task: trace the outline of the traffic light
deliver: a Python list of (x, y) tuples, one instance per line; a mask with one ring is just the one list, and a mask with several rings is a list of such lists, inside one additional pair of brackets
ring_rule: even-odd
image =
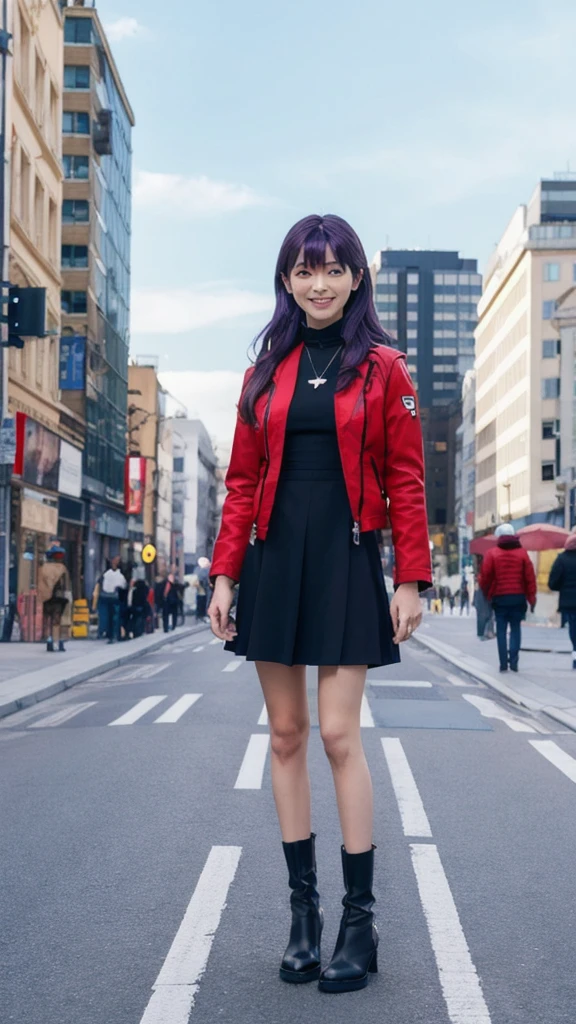
[(7, 298), (8, 310), (7, 316), (2, 316), (2, 322), (8, 323), (8, 339), (7, 346), (22, 349), (24, 345), (23, 337), (44, 337), (46, 332), (46, 288), (28, 288), (15, 285), (9, 285)]

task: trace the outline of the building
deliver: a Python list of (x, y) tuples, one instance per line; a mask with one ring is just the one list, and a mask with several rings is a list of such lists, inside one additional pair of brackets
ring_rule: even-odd
[(210, 436), (201, 420), (176, 417), (172, 422), (174, 431), (178, 436), (178, 444), (174, 460), (174, 487), (178, 497), (178, 508), (182, 502), (183, 512), (182, 532), (183, 536), (184, 569), (187, 574), (192, 573), (200, 555), (211, 557), (217, 529), (217, 462)]
[(433, 561), (441, 574), (457, 572), (458, 542), (455, 519), (454, 468), (456, 441), (455, 432), (459, 424), (462, 381), (466, 372), (474, 366), (474, 331), (477, 321), (476, 306), (481, 293), (481, 276), (477, 273), (477, 260), (462, 258), (457, 252), (426, 250), (385, 250), (378, 251), (371, 265), (376, 309), (382, 327), (394, 336), (399, 349), (406, 353), (408, 366), (418, 392), (425, 450), (427, 505), (431, 535), (434, 545)]
[(462, 390), (461, 422), (456, 431), (455, 486), (455, 520), (458, 530), (459, 574), (471, 564), (469, 544), (473, 536), (475, 500), (475, 370), (469, 370), (465, 373)]
[(536, 522), (564, 523), (563, 492), (557, 480), (564, 466), (559, 429), (562, 373), (568, 374), (565, 361), (562, 369), (558, 320), (554, 320), (557, 301), (576, 279), (576, 176), (562, 174), (540, 181), (528, 204), (518, 207), (487, 266), (476, 334), (476, 531), (487, 531), (503, 519), (511, 519), (517, 528)]
[(83, 510), (86, 535), (85, 590), (91, 594), (96, 577), (109, 557), (128, 552), (128, 519), (124, 507), (124, 482), (126, 447), (127, 372), (129, 338), (132, 128), (135, 119), (93, 1), (70, 0), (62, 5), (64, 20), (64, 91), (62, 119), (64, 180), (62, 214), (62, 330), (60, 374), (61, 398), (81, 424), (85, 436), (82, 481)]
[(558, 482), (560, 493), (564, 495), (564, 526), (569, 529), (576, 525), (576, 285), (567, 290), (559, 299), (553, 316), (552, 325), (559, 335), (560, 355), (560, 379), (559, 420), (557, 433), (559, 445), (559, 475)]

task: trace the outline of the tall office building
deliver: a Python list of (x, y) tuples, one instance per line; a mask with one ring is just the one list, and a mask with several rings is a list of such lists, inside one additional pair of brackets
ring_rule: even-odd
[(557, 479), (565, 468), (560, 429), (562, 390), (560, 327), (556, 318), (557, 303), (576, 281), (576, 176), (562, 174), (538, 183), (528, 204), (518, 207), (487, 266), (476, 334), (476, 531), (488, 530), (502, 519), (511, 519), (517, 528), (540, 521), (564, 523), (563, 494)]
[(63, 160), (64, 184), (62, 219), (62, 324), (60, 386), (63, 400), (81, 419), (85, 432), (82, 484), (83, 508), (78, 507), (86, 530), (85, 591), (91, 593), (95, 578), (108, 557), (128, 551), (128, 522), (124, 507), (124, 490), (129, 328), (131, 207), (131, 131), (135, 120), (93, 0), (63, 0), (64, 36)]
[(435, 561), (441, 571), (456, 572), (458, 562), (458, 541), (455, 523), (454, 467), (455, 463), (455, 432), (459, 422), (462, 383), (465, 373), (474, 366), (474, 331), (477, 319), (476, 308), (481, 292), (481, 277), (477, 271), (477, 260), (461, 258), (457, 252), (384, 249), (376, 254), (371, 267), (377, 313), (383, 328), (393, 335), (399, 348), (407, 354), (408, 367), (417, 388), (424, 436), (428, 517), (435, 546)]

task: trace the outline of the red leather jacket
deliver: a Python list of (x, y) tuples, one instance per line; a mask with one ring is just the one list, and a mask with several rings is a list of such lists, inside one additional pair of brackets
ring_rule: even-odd
[[(394, 583), (420, 581), (423, 589), (431, 584), (431, 563), (426, 509), (422, 438), (417, 399), (404, 354), (388, 346), (378, 345), (371, 348), (368, 355), (358, 368), (361, 374), (349, 387), (334, 394), (337, 437), (353, 522), (353, 541), (358, 544), (360, 532), (391, 526), (395, 556)], [(222, 573), (238, 581), (247, 545), (250, 539), (266, 537), (281, 468), (288, 411), (294, 392), (303, 344), (299, 343), (276, 368), (270, 389), (258, 398), (255, 408), (259, 428), (250, 427), (238, 415), (228, 471), (225, 480), (228, 492), (223, 506), (221, 527), (215, 544), (210, 571), (211, 580)], [(245, 374), (243, 388), (253, 371), (251, 367)]]
[(534, 569), (531, 560), (517, 537), (512, 535), (499, 537), (497, 546), (488, 550), (484, 558), (478, 580), (479, 585), (489, 602), (495, 597), (511, 594), (524, 595), (529, 605), (535, 604), (537, 595), (537, 583)]

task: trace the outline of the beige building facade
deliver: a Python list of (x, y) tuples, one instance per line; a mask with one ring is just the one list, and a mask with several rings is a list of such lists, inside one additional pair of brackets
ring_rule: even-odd
[(559, 434), (560, 402), (560, 337), (554, 318), (556, 302), (576, 278), (576, 180), (559, 177), (540, 181), (528, 205), (519, 207), (504, 233), (488, 265), (478, 309), (479, 320), (475, 334), (476, 350), (476, 466), (475, 531), (486, 531), (503, 520), (511, 519), (518, 528), (535, 521), (563, 522), (562, 496), (557, 484), (562, 462)]

